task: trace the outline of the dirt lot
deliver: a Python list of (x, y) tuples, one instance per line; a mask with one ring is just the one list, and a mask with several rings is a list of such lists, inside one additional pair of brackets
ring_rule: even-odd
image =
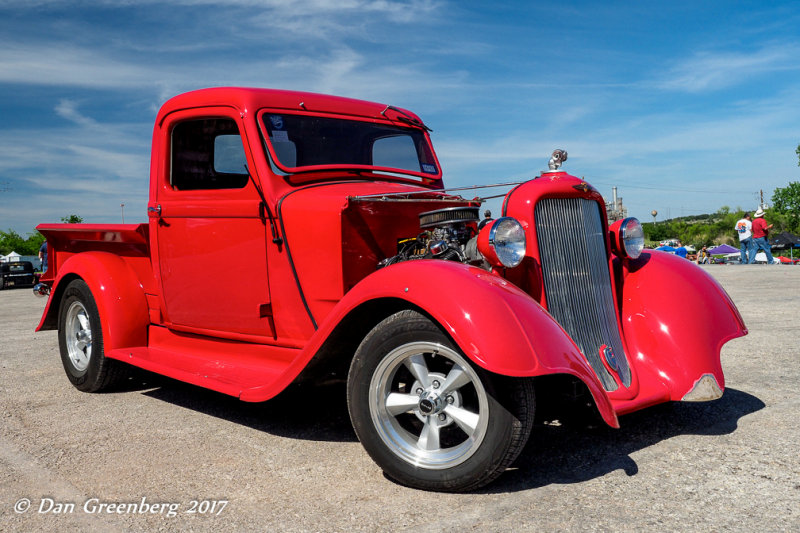
[[(726, 344), (722, 359), (728, 386), (723, 398), (711, 403), (662, 405), (620, 418), (621, 430), (581, 425), (537, 425), (518, 465), (480, 493), (446, 496), (403, 488), (386, 479), (363, 451), (349, 426), (342, 388), (328, 387), (313, 391), (294, 390), (264, 404), (254, 405), (169, 380), (150, 377), (121, 392), (91, 395), (76, 391), (63, 375), (55, 332), (33, 333), (45, 302), (24, 289), (0, 291), (0, 413), (0, 531), (173, 531), (250, 530), (273, 531), (522, 531), (583, 530), (598, 531), (800, 531), (800, 266), (705, 266), (725, 286), (743, 314), (751, 335)], [(114, 515), (101, 504), (137, 504)], [(689, 305), (703, 305), (687, 295), (675, 294)]]

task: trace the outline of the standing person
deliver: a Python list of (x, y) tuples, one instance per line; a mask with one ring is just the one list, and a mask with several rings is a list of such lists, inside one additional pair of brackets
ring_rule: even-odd
[(703, 246), (697, 256), (697, 263), (700, 264), (707, 264), (709, 261), (709, 257), (706, 246)]
[(484, 217), (485, 217), (478, 225), (478, 229), (479, 231), (487, 224), (493, 220), (492, 217), (491, 211), (487, 209), (484, 213)]
[(47, 241), (44, 241), (41, 246), (39, 250), (38, 256), (41, 262), (41, 269), (43, 273), (47, 271), (47, 252), (48, 250), (47, 245)]
[(675, 255), (679, 257), (681, 257), (685, 259), (687, 258), (687, 250), (680, 241), (677, 242), (678, 246), (678, 247), (675, 251)]
[(774, 259), (771, 253), (771, 247), (768, 242), (767, 238), (770, 230), (773, 226), (773, 224), (768, 225), (764, 217), (765, 212), (760, 207), (754, 214), (755, 219), (752, 224), (753, 241), (754, 245), (751, 250), (751, 255), (750, 262), (754, 261), (755, 256), (759, 250), (764, 250), (769, 264), (774, 264)]
[(748, 264), (756, 254), (754, 253), (750, 253), (754, 245), (752, 233), (752, 227), (751, 216), (749, 213), (745, 213), (741, 219), (736, 223), (735, 230), (737, 231), (740, 243), (740, 260), (741, 264)]

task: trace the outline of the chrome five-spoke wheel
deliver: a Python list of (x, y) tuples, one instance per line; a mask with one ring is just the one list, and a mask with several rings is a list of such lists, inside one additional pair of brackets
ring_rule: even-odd
[(348, 407), (355, 432), (367, 452), (388, 476), (406, 485), (427, 490), (456, 492), (476, 489), (498, 477), (520, 453), (530, 433), (533, 419), (534, 399), (531, 380), (496, 375), (476, 366), (430, 318), (415, 310), (404, 310), (391, 315), (375, 326), (361, 343), (353, 358), (348, 376)]
[(450, 348), (429, 342), (413, 342), (394, 349), (379, 364), (370, 382), (370, 414), (381, 438), (399, 457), (413, 465), (433, 469), (443, 469), (458, 465), (470, 457), (481, 444), (486, 433), (488, 409), (487, 394), (476, 373), (460, 355)]
[(75, 369), (80, 372), (85, 371), (88, 367), (92, 352), (92, 332), (90, 320), (84, 305), (79, 301), (73, 301), (66, 312), (65, 325), (65, 333), (67, 354)]
[(124, 363), (105, 357), (101, 321), (96, 302), (88, 285), (81, 279), (74, 279), (65, 287), (59, 308), (59, 344), (62, 362), (68, 378), (75, 387), (84, 392), (96, 392), (107, 389), (125, 379), (128, 373), (128, 367)]

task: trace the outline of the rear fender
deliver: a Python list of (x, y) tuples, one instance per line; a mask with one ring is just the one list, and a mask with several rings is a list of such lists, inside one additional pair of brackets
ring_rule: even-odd
[(299, 373), (340, 323), (363, 306), (382, 299), (400, 300), (429, 314), (444, 330), (470, 359), (483, 368), (493, 373), (519, 377), (555, 374), (570, 374), (582, 380), (591, 392), (602, 416), (609, 425), (618, 427), (616, 415), (600, 383), (572, 340), (547, 312), (527, 294), (503, 278), (481, 269), (450, 261), (426, 260), (404, 262), (381, 269), (363, 279), (349, 291), (325, 319), (298, 359), (294, 375)]
[[(622, 324), (628, 350), (635, 366), (641, 368), (640, 376), (649, 375), (662, 382), (670, 391), (670, 400), (680, 401), (699, 384), (702, 378), (712, 373), (720, 388), (725, 388), (720, 359), (721, 346), (727, 341), (747, 334), (747, 329), (735, 305), (720, 284), (701, 268), (682, 258), (656, 251), (643, 253), (640, 258), (627, 264), (622, 289)], [(641, 388), (646, 389), (648, 384), (641, 380)]]
[(121, 257), (107, 252), (84, 252), (69, 257), (60, 267), (41, 321), (36, 330), (57, 329), (60, 303), (67, 285), (76, 278), (82, 278), (89, 287), (97, 305), (101, 320), (103, 333), (104, 349), (107, 354), (113, 349), (147, 345), (147, 329), (149, 318), (145, 294), (141, 283), (133, 271)]

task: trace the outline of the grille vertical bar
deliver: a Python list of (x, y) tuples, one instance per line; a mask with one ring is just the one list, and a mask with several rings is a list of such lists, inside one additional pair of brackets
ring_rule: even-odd
[(611, 286), (610, 274), (600, 209), (596, 202), (580, 198), (563, 199), (543, 199), (535, 206), (535, 222), (542, 265), (544, 287), (548, 311), (575, 341), (607, 391), (615, 390), (618, 386), (601, 361), (599, 350), (605, 344), (612, 349), (618, 364), (621, 382), (627, 387), (631, 381), (631, 373), (620, 336)]

